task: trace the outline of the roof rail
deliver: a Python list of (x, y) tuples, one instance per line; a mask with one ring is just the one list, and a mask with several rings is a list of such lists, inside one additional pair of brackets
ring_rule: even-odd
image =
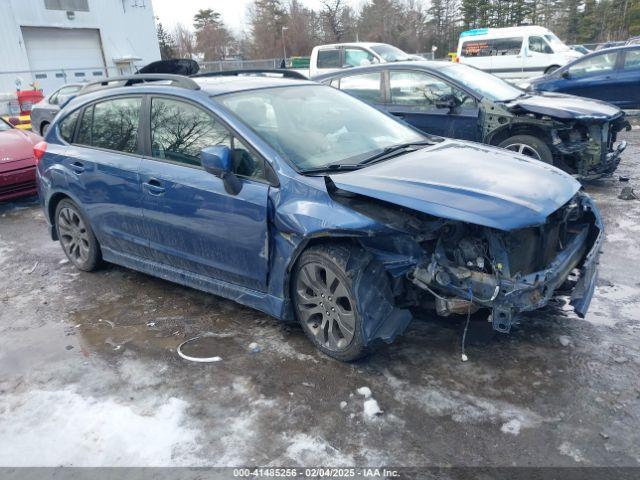
[(297, 71), (284, 69), (245, 69), (241, 70), (234, 70), (198, 73), (190, 77), (204, 77), (227, 76), (269, 76), (280, 75), (284, 78), (298, 79), (303, 80), (308, 80), (307, 77)]
[(150, 82), (169, 82), (169, 85), (192, 90), (199, 90), (200, 86), (195, 81), (188, 77), (180, 75), (168, 74), (134, 74), (136, 75), (109, 77), (88, 83), (78, 92), (78, 96), (95, 91), (108, 88), (113, 88), (133, 85)]

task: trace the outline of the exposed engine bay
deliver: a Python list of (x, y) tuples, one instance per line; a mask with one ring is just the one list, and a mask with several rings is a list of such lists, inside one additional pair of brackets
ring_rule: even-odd
[(625, 141), (617, 143), (617, 134), (624, 129), (630, 129), (630, 125), (622, 112), (611, 118), (595, 115), (567, 116), (566, 112), (533, 107), (523, 102), (514, 101), (509, 104), (498, 104), (491, 102), (483, 106), (481, 120), (482, 137), (486, 143), (497, 145), (503, 139), (516, 134), (531, 133), (540, 138), (544, 138), (553, 155), (555, 165), (582, 180), (590, 180), (608, 176), (614, 172), (621, 160), (620, 156), (627, 146)]
[(421, 213), (400, 208), (379, 201), (335, 190), (334, 199), (348, 203), (350, 207), (405, 233), (391, 237), (360, 238), (361, 244), (380, 259), (393, 279), (397, 305), (406, 307), (432, 306), (440, 316), (471, 314), (481, 309), (488, 309), (493, 328), (498, 331), (508, 333), (521, 312), (531, 311), (543, 307), (557, 294), (570, 295), (577, 313), (583, 317), (586, 310), (583, 300), (588, 304), (594, 283), (595, 263), (603, 238), (602, 225), (590, 199), (580, 191), (568, 202), (549, 216), (545, 224), (507, 231), (456, 221), (437, 218)]

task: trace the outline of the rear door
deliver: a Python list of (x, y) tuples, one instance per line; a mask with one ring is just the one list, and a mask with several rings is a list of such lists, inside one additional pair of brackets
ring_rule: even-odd
[(623, 57), (620, 63), (621, 68), (617, 73), (617, 90), (619, 94), (611, 102), (622, 108), (633, 109), (640, 109), (640, 48), (635, 49), (630, 49), (623, 52)]
[[(380, 70), (375, 72), (365, 73), (361, 74), (344, 76), (340, 77), (337, 83), (339, 89), (353, 96), (379, 108), (384, 109), (383, 76)], [(330, 84), (334, 86), (334, 80)]]
[[(143, 193), (144, 226), (155, 261), (183, 270), (258, 290), (266, 290), (269, 253), (269, 239), (267, 225), (267, 198), (270, 186), (265, 179), (265, 162), (238, 138), (217, 118), (199, 106), (179, 98), (163, 96), (150, 97), (146, 108), (150, 125), (146, 133), (150, 147), (149, 155), (142, 160), (140, 171)], [(200, 161), (200, 152), (203, 148), (217, 145), (227, 146), (233, 150), (236, 173), (242, 183), (242, 190), (236, 195), (228, 194), (221, 179), (203, 170)]]
[[(80, 201), (82, 209), (87, 213), (103, 250), (145, 257), (148, 251), (147, 242), (141, 227), (142, 223), (141, 192), (138, 171), (142, 156), (138, 136), (142, 96), (120, 96), (90, 104), (81, 112), (73, 143), (67, 149), (63, 164), (67, 173), (68, 188), (76, 199)], [(63, 122), (60, 126), (61, 134), (66, 127)]]
[(567, 70), (567, 76), (558, 90), (562, 92), (601, 100), (610, 102), (616, 100), (619, 94), (613, 86), (615, 80), (618, 58), (618, 51), (605, 51), (599, 54), (582, 59), (570, 66)]
[[(461, 139), (472, 140), (477, 140), (477, 126), (479, 110), (476, 100), (455, 86), (446, 81), (426, 72), (415, 70), (403, 70), (389, 69), (389, 89), (387, 109), (391, 113), (417, 128), (429, 134)], [(448, 97), (455, 97), (460, 105), (456, 109), (442, 108), (439, 104), (442, 99)]]

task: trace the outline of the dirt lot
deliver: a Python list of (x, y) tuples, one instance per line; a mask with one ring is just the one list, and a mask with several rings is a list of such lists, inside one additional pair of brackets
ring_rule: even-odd
[[(316, 352), (300, 329), (287, 327), (270, 318), (229, 301), (111, 265), (94, 274), (77, 272), (66, 260), (59, 245), (48, 238), (40, 208), (33, 199), (0, 207), (0, 465), (340, 465), (639, 466), (640, 458), (640, 200), (624, 201), (617, 198), (622, 186), (617, 177), (586, 187), (596, 200), (605, 218), (608, 236), (601, 262), (598, 289), (586, 321), (561, 304), (528, 316), (510, 335), (478, 341), (468, 347), (469, 362), (460, 362), (461, 321), (425, 315), (414, 322), (405, 336), (366, 360), (352, 365), (338, 363)], [(177, 357), (176, 348), (183, 340), (211, 331), (211, 353), (223, 359), (213, 364), (194, 364)], [(618, 173), (632, 178), (630, 184), (640, 190), (640, 130), (625, 135), (630, 144)], [(364, 397), (356, 389), (367, 386), (384, 413), (371, 419), (363, 414)], [(260, 352), (250, 352), (250, 343), (257, 342)]]

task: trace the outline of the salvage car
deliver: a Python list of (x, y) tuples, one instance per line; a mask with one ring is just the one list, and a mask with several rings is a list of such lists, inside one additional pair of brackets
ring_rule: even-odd
[(34, 133), (15, 128), (9, 123), (0, 118), (0, 201), (4, 201), (36, 194), (35, 171), (36, 159), (34, 155), (34, 146), (43, 139)]
[(583, 57), (557, 70), (551, 74), (535, 78), (523, 83), (519, 85), (533, 92), (554, 92), (572, 94), (608, 102), (624, 109), (640, 109), (640, 44), (620, 47), (597, 51)]
[(621, 110), (605, 103), (556, 93), (527, 93), (497, 77), (467, 65), (438, 62), (413, 62), (378, 65), (314, 77), (316, 81), (333, 86), (400, 118), (426, 133), (460, 139), (476, 141), (505, 148), (556, 166), (582, 180), (591, 180), (610, 175), (616, 170), (627, 143), (623, 141), (616, 145), (618, 132), (628, 125)]
[(48, 128), (61, 107), (81, 89), (86, 84), (82, 83), (73, 83), (64, 85), (34, 105), (30, 113), (32, 129), (44, 136)]
[(112, 78), (87, 87), (58, 115), (44, 141), (38, 145), (38, 190), (52, 239), (59, 240), (67, 257), (79, 270), (92, 271), (104, 260), (237, 301), (285, 321), (298, 321), (312, 342), (325, 354), (347, 362), (362, 357), (381, 341), (390, 342), (405, 331), (412, 318), (412, 309), (431, 305), (440, 316), (485, 310), (495, 330), (507, 333), (523, 313), (544, 307), (557, 294), (569, 295), (578, 315), (585, 315), (594, 290), (598, 257), (604, 236), (600, 213), (575, 179), (555, 167), (501, 148), (428, 136), (338, 90), (306, 80), (260, 77), (203, 77), (195, 79), (169, 75), (139, 75), (135, 77)]

